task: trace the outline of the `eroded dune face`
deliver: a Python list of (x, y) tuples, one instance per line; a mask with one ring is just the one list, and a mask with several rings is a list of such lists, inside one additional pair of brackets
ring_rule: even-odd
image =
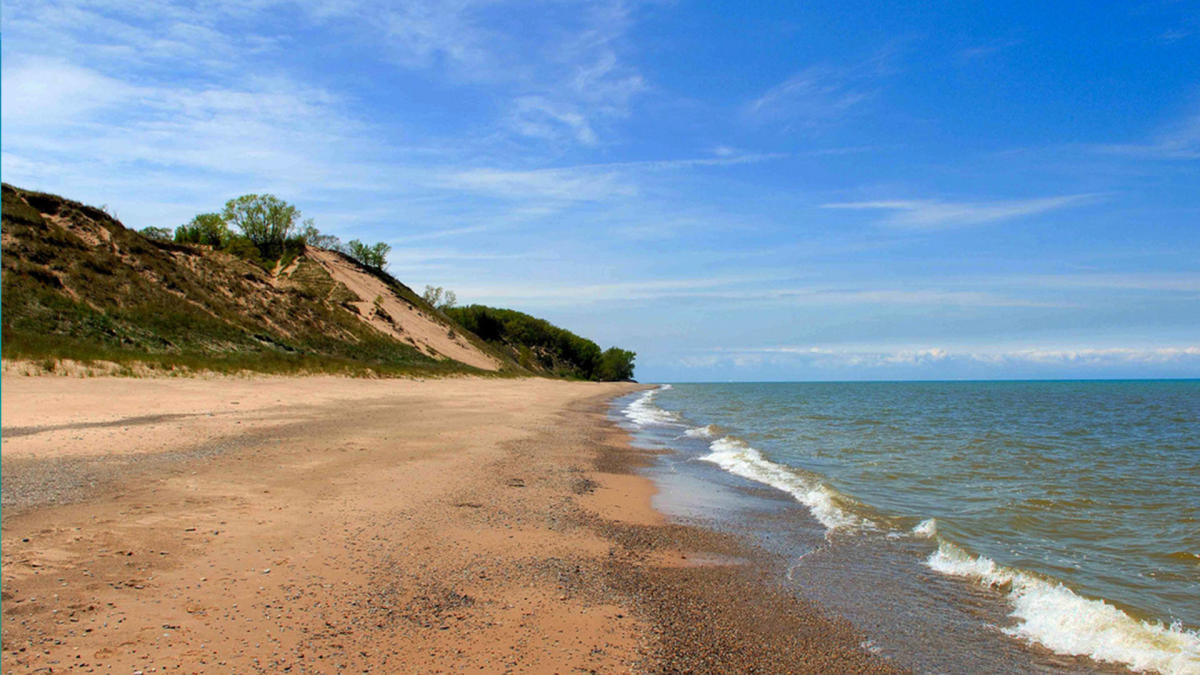
[(319, 264), (337, 282), (342, 284), (360, 299), (347, 303), (357, 308), (359, 317), (374, 328), (395, 338), (409, 343), (431, 356), (452, 359), (477, 368), (494, 371), (500, 368), (499, 362), (472, 344), (442, 319), (415, 306), (399, 296), (380, 280), (362, 271), (344, 257), (334, 252), (318, 249), (309, 249), (304, 255)]
[(152, 239), (129, 229), (105, 211), (53, 195), (26, 191), (5, 184), (4, 189), (4, 228), (0, 231), (4, 252), (6, 345), (24, 340), (34, 354), (45, 352), (47, 334), (61, 351), (67, 344), (102, 361), (114, 350), (136, 358), (141, 354), (209, 360), (303, 356), (413, 372), (432, 366), (439, 372), (459, 372), (452, 361), (491, 372), (502, 368), (502, 357), (415, 296), (406, 286), (385, 276), (377, 276), (340, 253), (311, 248), (283, 268), (268, 269), (229, 252), (204, 245), (184, 245)]

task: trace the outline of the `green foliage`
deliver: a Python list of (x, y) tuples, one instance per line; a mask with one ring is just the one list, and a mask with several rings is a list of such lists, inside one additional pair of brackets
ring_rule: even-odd
[(298, 234), (299, 239), (307, 246), (337, 251), (343, 251), (345, 247), (337, 236), (320, 233), (314, 222), (311, 218), (305, 220)]
[[(370, 327), (340, 303), (356, 299), (345, 287), (328, 280), (321, 297), (313, 297), (295, 288), (278, 288), (261, 268), (222, 256), (207, 255), (191, 247), (164, 250), (95, 209), (57, 197), (3, 186), (3, 210), (2, 341), (4, 358), (99, 360), (226, 371), (379, 373), (383, 374), (480, 372), (461, 363), (433, 358)], [(254, 259), (260, 252), (247, 237), (231, 236), (224, 250)], [(57, 222), (88, 231), (107, 230), (112, 241), (93, 247)], [(42, 216), (53, 212), (55, 223)]]
[(277, 260), (284, 253), (284, 246), (301, 215), (296, 207), (272, 195), (247, 194), (230, 200), (226, 203), (221, 215), (224, 221), (237, 229), (258, 248), (264, 259)]
[[(266, 269), (278, 261), (285, 267), (303, 251), (305, 244), (304, 236), (296, 236), (262, 245), (244, 234), (236, 234), (229, 229), (227, 218), (231, 212), (231, 204), (257, 195), (248, 195), (227, 203), (225, 213), (200, 213), (187, 223), (176, 228), (173, 239), (178, 243), (207, 245), (217, 250), (223, 250)], [(310, 219), (305, 225), (315, 233), (315, 228)], [(246, 206), (247, 202), (240, 205), (252, 211), (257, 203)], [(267, 202), (276, 198), (266, 195)], [(164, 230), (160, 228), (147, 228), (143, 234), (152, 229)], [(256, 226), (251, 224), (252, 232)]]
[(365, 266), (372, 269), (382, 271), (386, 265), (386, 258), (391, 249), (388, 244), (381, 242), (369, 246), (356, 239), (347, 243), (345, 253)]
[[(375, 272), (382, 272), (386, 265), (386, 258), (391, 249), (385, 242), (369, 245), (356, 240), (343, 244), (338, 237), (321, 233), (311, 218), (296, 226), (301, 214), (298, 209), (272, 195), (248, 194), (228, 201), (221, 213), (206, 213), (197, 215), (189, 222), (176, 228), (173, 239), (177, 243), (209, 245), (268, 269), (276, 265), (284, 269), (309, 246), (342, 252)], [(165, 232), (159, 228), (149, 228), (144, 234), (154, 229), (155, 238)], [(232, 225), (241, 235), (230, 230)]]
[(610, 347), (602, 353), (595, 375), (595, 379), (603, 381), (624, 381), (633, 379), (635, 352), (614, 347)]
[(146, 227), (139, 231), (141, 235), (151, 240), (168, 242), (174, 240), (174, 234), (169, 228), (159, 227)]
[(454, 291), (439, 286), (437, 287), (426, 285), (422, 297), (429, 305), (440, 311), (444, 312), (457, 304), (457, 298)]
[(231, 235), (225, 220), (220, 214), (212, 213), (203, 213), (196, 216), (188, 223), (180, 226), (175, 230), (174, 239), (177, 243), (205, 244), (217, 249), (223, 248), (227, 245)]
[(259, 248), (248, 238), (243, 236), (232, 235), (228, 239), (225, 248), (226, 251), (231, 254), (260, 266), (264, 266), (264, 261)]
[(593, 341), (583, 338), (543, 320), (514, 310), (493, 308), (480, 305), (471, 305), (458, 308), (449, 307), (444, 310), (448, 316), (485, 341), (505, 348), (520, 365), (531, 370), (548, 372), (557, 376), (594, 380), (623, 380), (632, 378), (634, 353), (614, 347), (602, 353), (599, 347)]

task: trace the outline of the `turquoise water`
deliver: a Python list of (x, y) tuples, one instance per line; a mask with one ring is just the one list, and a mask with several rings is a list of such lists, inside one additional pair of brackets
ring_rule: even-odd
[(681, 437), (705, 440), (708, 453), (698, 458), (742, 477), (778, 488), (805, 505), (831, 538), (881, 536), (928, 540), (927, 569), (1005, 592), (1011, 619), (1003, 631), (1063, 654), (1079, 654), (1148, 671), (1200, 673), (1200, 384), (1196, 381), (679, 384), (641, 396), (625, 410), (634, 424), (679, 429)]

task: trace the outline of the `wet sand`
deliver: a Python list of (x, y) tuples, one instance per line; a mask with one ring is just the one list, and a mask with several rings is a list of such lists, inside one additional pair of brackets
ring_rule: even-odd
[(633, 472), (647, 460), (605, 416), (606, 402), (636, 385), (500, 379), (366, 380), (335, 378), (94, 379), (6, 376), (3, 380), (3, 671), (12, 672), (410, 672), (889, 672), (890, 665), (859, 648), (863, 636), (789, 593), (769, 574), (770, 556), (729, 535), (670, 523), (651, 508), (654, 484)]

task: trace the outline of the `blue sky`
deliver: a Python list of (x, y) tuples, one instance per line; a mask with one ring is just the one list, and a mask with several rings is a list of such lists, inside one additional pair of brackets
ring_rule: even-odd
[(3, 0), (3, 180), (110, 208), (130, 227), (174, 226), (241, 193), (270, 192), (296, 204), (326, 232), (392, 244), (391, 271), (410, 286), (443, 285), (461, 300), (526, 310), (598, 341), (636, 350), (641, 380), (697, 380), (1200, 376), (1200, 2), (1029, 3), (784, 3), (407, 1), (143, 3)]

